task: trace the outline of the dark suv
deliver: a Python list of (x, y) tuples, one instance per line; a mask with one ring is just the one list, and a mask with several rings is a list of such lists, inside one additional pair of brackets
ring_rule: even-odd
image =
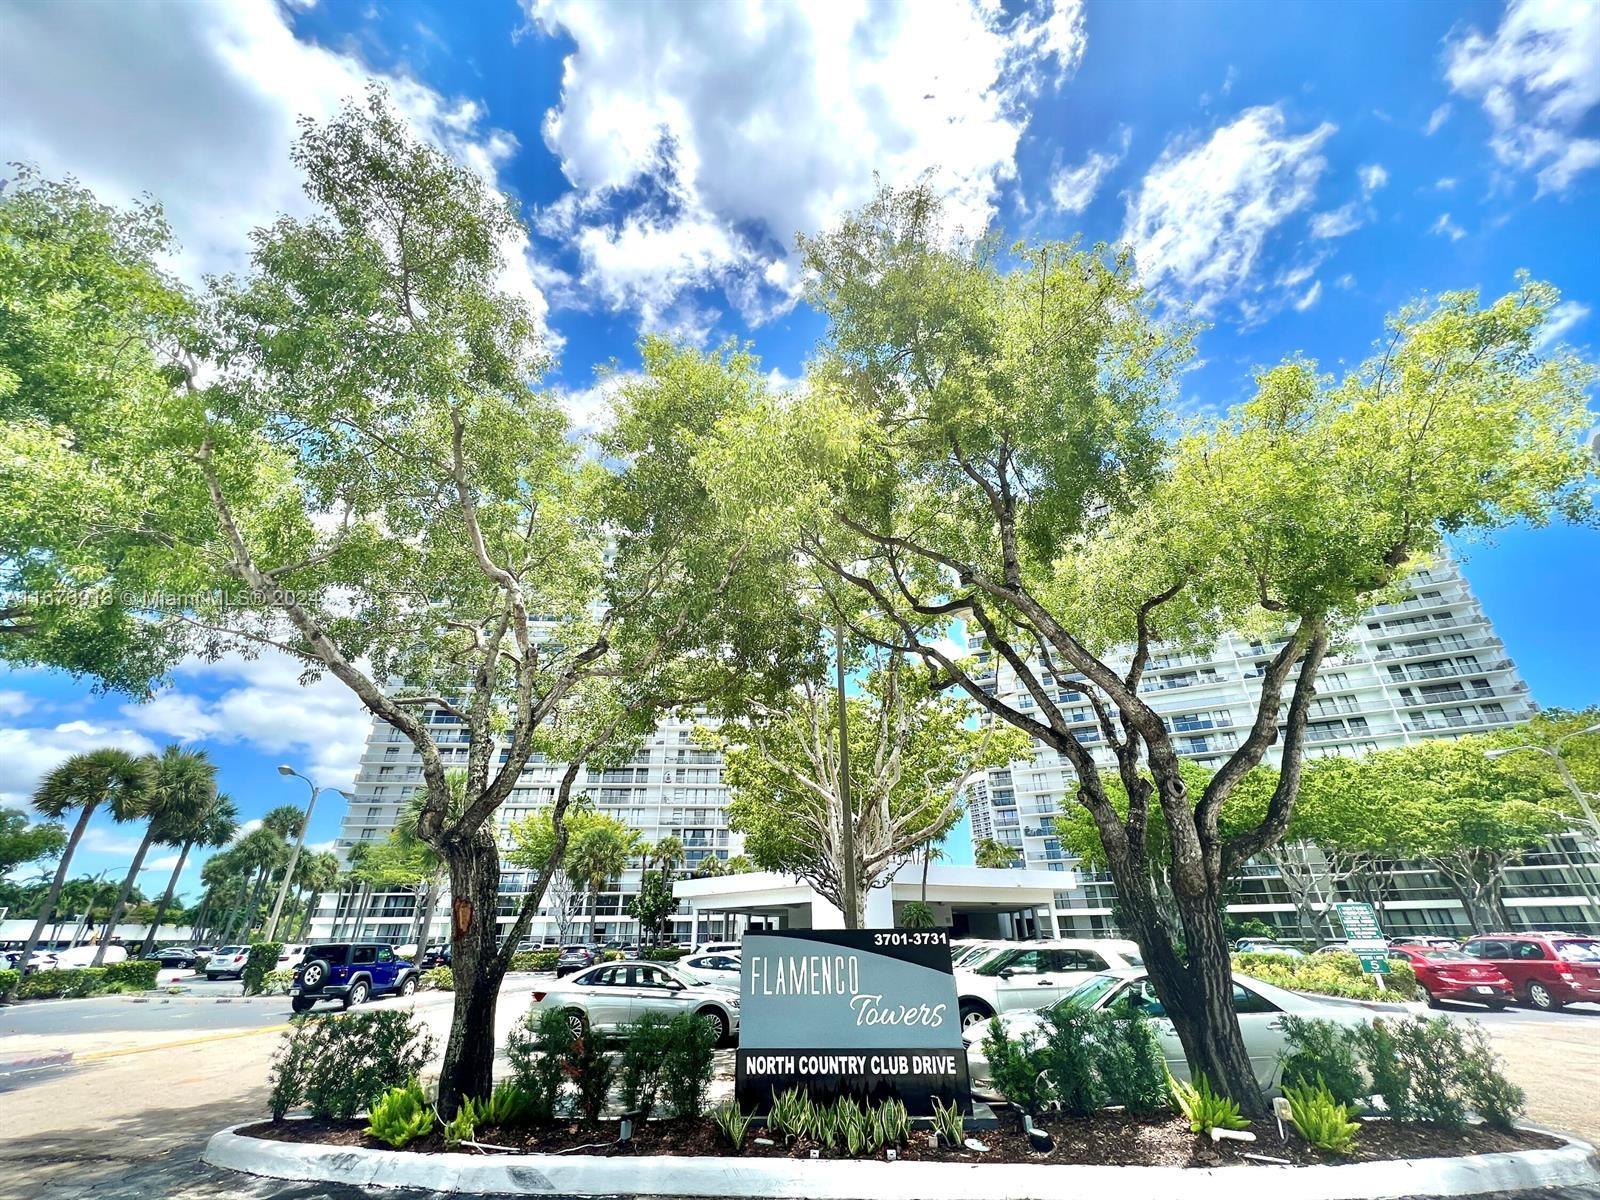
[(416, 965), (397, 956), (389, 945), (377, 943), (318, 943), (308, 946), (301, 961), (294, 969), (294, 980), (290, 990), (292, 1008), (297, 1013), (305, 1012), (320, 1000), (340, 1000), (346, 1009), (364, 1003), (373, 996), (388, 993), (410, 995), (416, 991), (419, 980)]

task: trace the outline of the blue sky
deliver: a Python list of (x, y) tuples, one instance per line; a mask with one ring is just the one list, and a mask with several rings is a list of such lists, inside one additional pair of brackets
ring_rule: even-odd
[[(927, 175), (969, 229), (991, 224), (1011, 236), (1132, 243), (1151, 287), (1209, 322), (1182, 398), (1190, 412), (1220, 411), (1248, 394), (1252, 368), (1302, 350), (1335, 370), (1366, 355), (1387, 311), (1426, 292), (1475, 287), (1496, 295), (1524, 268), (1563, 291), (1553, 336), (1591, 352), (1600, 338), (1600, 6), (1593, 0), (1453, 4), (1212, 3), (819, 5), (412, 3), (44, 5), (1, 0), (0, 155), (76, 176), (114, 202), (148, 192), (164, 203), (184, 247), (173, 266), (190, 280), (243, 266), (251, 227), (306, 208), (287, 154), (297, 115), (324, 116), (377, 77), (418, 130), (486, 173), (531, 225), (506, 278), (542, 312), (557, 359), (548, 380), (581, 424), (604, 414), (596, 367), (632, 368), (643, 330), (704, 343), (746, 337), (781, 378), (798, 377), (821, 324), (797, 299), (793, 242), (871, 195), (874, 174), (894, 183)], [(42, 672), (0, 674), (0, 799), (15, 804), (62, 755), (106, 741), (143, 748), (176, 739), (208, 748), (247, 818), (305, 793), (272, 769), (285, 760), (330, 787), (349, 786), (367, 722), (336, 685), (300, 688), (293, 665), (272, 658), (186, 667), (153, 703), (135, 706)], [(1510, 530), (1493, 543), (1461, 547), (1469, 577), (1543, 705), (1594, 703), (1600, 538), (1593, 529)], [(118, 869), (137, 839), (109, 826), (93, 829), (82, 867)], [(332, 840), (340, 805), (321, 807), (310, 840)]]

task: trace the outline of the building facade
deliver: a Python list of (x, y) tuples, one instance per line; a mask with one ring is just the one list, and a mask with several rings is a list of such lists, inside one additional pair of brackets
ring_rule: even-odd
[[(1307, 755), (1357, 755), (1427, 739), (1485, 732), (1520, 723), (1536, 711), (1525, 684), (1457, 566), (1447, 561), (1413, 576), (1403, 600), (1374, 607), (1355, 623), (1323, 663), (1307, 732)], [(1106, 873), (1081, 869), (1054, 835), (1052, 819), (1073, 802), (1075, 783), (1070, 762), (1041, 747), (1033, 757), (990, 772), (969, 790), (973, 839), (993, 838), (1015, 850), (1023, 867), (1052, 870), (1078, 869), (1080, 888), (1058, 895), (1058, 916), (1065, 931), (1099, 934), (1113, 931), (1114, 890)], [(1140, 688), (1171, 730), (1179, 753), (1207, 767), (1218, 767), (1247, 733), (1255, 714), (1266, 664), (1281, 645), (1226, 635), (1207, 653), (1154, 652)], [(1584, 899), (1596, 891), (1596, 858), (1578, 837), (1561, 837), (1509, 870), (1508, 908), (1526, 926), (1600, 931), (1600, 915)], [(1385, 926), (1392, 933), (1469, 932), (1467, 913), (1442, 880), (1424, 866), (1397, 863), (1381, 896)], [(1262, 920), (1292, 936), (1300, 929), (1295, 906), (1275, 868), (1252, 863), (1241, 883), (1234, 913)], [(1080, 697), (1076, 734), (1107, 768), (1115, 763)], [(996, 695), (1025, 710), (1032, 703), (1008, 668), (1000, 664), (988, 680)], [(1328, 900), (1343, 898), (1332, 879), (1318, 889)], [(968, 647), (981, 658), (987, 653), (981, 636)]]
[[(685, 871), (699, 870), (707, 858), (726, 859), (739, 852), (740, 838), (727, 829), (727, 788), (723, 785), (721, 756), (694, 743), (695, 720), (670, 718), (662, 722), (644, 747), (623, 767), (587, 771), (574, 788), (574, 796), (586, 791), (595, 808), (639, 831), (646, 847), (674, 835), (685, 845)], [(422, 780), (420, 755), (405, 736), (375, 718), (335, 848), (342, 861), (357, 843), (383, 841), (390, 835)], [(588, 894), (578, 894), (560, 875), (551, 886), (527, 936), (532, 939), (637, 941), (639, 924), (625, 910), (640, 884), (642, 864), (635, 860), (614, 885), (600, 892), (590, 922)], [(357, 937), (399, 945), (412, 938), (416, 899), (412, 892), (401, 890), (363, 897), (351, 891), (325, 898), (311, 924), (312, 938)], [(510, 825), (553, 803), (565, 765), (534, 755), (497, 817), (502, 850), (507, 849)], [(430, 728), (447, 768), (466, 765), (467, 733), (461, 722), (440, 709), (429, 713)], [(501, 878), (500, 923), (509, 927), (524, 896), (530, 873), (506, 865)], [(448, 905), (432, 904), (424, 942), (440, 942), (448, 935)], [(675, 939), (689, 942), (694, 936), (687, 904), (682, 905), (671, 930)]]

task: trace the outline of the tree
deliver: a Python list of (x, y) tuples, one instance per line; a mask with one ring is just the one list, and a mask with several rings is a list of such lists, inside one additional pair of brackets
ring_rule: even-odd
[(1017, 864), (1019, 857), (1018, 851), (992, 838), (980, 839), (975, 847), (974, 854), (975, 865), (985, 868), (1010, 868)]
[[(671, 835), (658, 841), (645, 857), (645, 866), (639, 891), (628, 901), (628, 912), (640, 923), (641, 941), (647, 939), (658, 944), (663, 941), (667, 923), (679, 906), (672, 885), (673, 872), (685, 861), (685, 848), (680, 838)], [(648, 869), (652, 862), (658, 867), (654, 873)]]
[[(942, 836), (961, 815), (959, 792), (979, 770), (1008, 762), (1026, 752), (1027, 738), (1005, 728), (968, 729), (973, 707), (940, 694), (935, 678), (892, 653), (865, 675), (857, 698), (846, 701), (849, 760), (849, 813), (841, 795), (837, 700), (834, 691), (808, 684), (789, 694), (782, 705), (757, 707), (749, 719), (726, 722), (707, 737), (724, 752), (726, 781), (730, 788), (729, 825), (745, 836), (745, 851), (760, 868), (797, 875), (845, 914), (846, 928), (860, 928), (868, 892), (889, 882), (895, 869), (920, 847)], [(844, 820), (852, 825), (856, 896), (847, 895)]]
[(596, 937), (599, 893), (605, 884), (620, 875), (631, 859), (639, 853), (639, 833), (606, 814), (591, 812), (574, 828), (565, 856), (567, 870), (574, 880), (589, 893), (588, 909), (590, 936), (593, 941)]
[(169, 627), (147, 620), (148, 596), (170, 583), (168, 545), (189, 530), (196, 497), (152, 449), (173, 387), (177, 334), (191, 313), (190, 299), (156, 263), (173, 248), (161, 209), (148, 201), (124, 212), (105, 207), (72, 180), (53, 184), (24, 165), (0, 189), (0, 457), (0, 634), (0, 660), (59, 668), (101, 686), (143, 696), (182, 652)]
[(921, 854), (920, 902), (925, 908), (927, 904), (927, 882), (929, 868), (934, 860), (943, 860), (947, 857), (943, 850), (930, 839), (922, 845)]
[[(997, 721), (1020, 728), (1073, 769), (1077, 799), (1095, 818), (1121, 909), (1190, 1063), (1253, 1114), (1264, 1110), (1232, 1008), (1222, 899), (1236, 867), (1281, 840), (1294, 811), (1317, 672), (1336, 632), (1441, 547), (1443, 537), (1553, 518), (1592, 519), (1593, 482), (1582, 440), (1592, 368), (1566, 349), (1538, 350), (1557, 293), (1531, 280), (1489, 305), (1468, 291), (1405, 307), (1390, 322), (1376, 355), (1337, 380), (1297, 357), (1258, 374), (1253, 396), (1223, 417), (1176, 428), (1169, 418), (1195, 330), (1163, 315), (1139, 286), (1129, 253), (1067, 244), (1019, 245), (1004, 259), (992, 239), (969, 242), (948, 234), (929, 189), (888, 190), (825, 236), (801, 241), (811, 300), (829, 324), (802, 395), (758, 398), (697, 464), (731, 521), (796, 550), (795, 574), (820, 579), (856, 637), (925, 662)], [(1273, 643), (1250, 730), (1197, 796), (1184, 784), (1172, 735), (1140, 686), (1154, 644), (1208, 646), (1223, 629), (1252, 629)], [(1223, 803), (1273, 746), (1282, 766), (1261, 821), (1227, 839), (1218, 825)], [(1162, 919), (1147, 850), (1154, 824), (1171, 843), (1167, 882), (1183, 928), (1180, 942)], [(1085, 728), (1096, 731), (1133, 801), (1124, 817), (1110, 805)]]
[(153, 779), (146, 803), (139, 815), (146, 819), (145, 834), (124, 879), (118, 898), (111, 910), (91, 965), (100, 966), (150, 847), (153, 843), (178, 844), (184, 840), (184, 830), (196, 820), (215, 796), (215, 768), (204, 751), (184, 749), (176, 745), (168, 745), (152, 763)]
[(303, 855), (297, 870), (302, 889), (307, 895), (296, 935), (296, 940), (304, 940), (308, 935), (311, 921), (323, 895), (337, 886), (340, 878), (340, 866), (337, 856), (330, 851), (315, 851)]
[(0, 809), (0, 877), (7, 876), (19, 866), (61, 854), (66, 844), (66, 834), (61, 825), (51, 822), (32, 823), (26, 813), (13, 809)]
[(221, 847), (229, 843), (238, 831), (238, 815), (236, 807), (226, 794), (213, 791), (198, 810), (190, 813), (175, 812), (170, 823), (170, 834), (178, 839), (181, 849), (163, 896), (156, 908), (146, 939), (146, 947), (153, 947), (159, 925), (171, 902), (177, 882), (193, 847)]
[[(76, 809), (79, 814), (33, 928), (23, 948), (17, 967), (19, 980), (58, 902), (74, 853), (94, 812), (103, 805), (116, 817), (143, 810), (154, 782), (152, 767), (146, 759), (118, 749), (108, 748), (72, 756), (45, 774), (33, 796), (33, 807), (46, 817), (59, 818)], [(9, 1000), (16, 984), (3, 998)]]

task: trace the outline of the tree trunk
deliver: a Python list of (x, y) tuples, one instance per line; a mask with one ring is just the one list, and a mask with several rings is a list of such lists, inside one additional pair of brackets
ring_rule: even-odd
[(251, 889), (251, 877), (247, 872), (242, 878), (237, 898), (234, 905), (220, 930), (221, 935), (220, 944), (232, 944), (238, 925), (243, 918), (244, 905)]
[(415, 910), (409, 941), (416, 947), (415, 961), (420, 962), (426, 948), (424, 944), (424, 929), (428, 908), (432, 902), (432, 891), (426, 881), (420, 881), (416, 887), (414, 902)]
[(449, 873), (452, 902), (451, 927), (452, 965), (455, 989), (453, 1017), (440, 1071), (438, 1103), (441, 1116), (448, 1120), (454, 1115), (463, 1097), (482, 1098), (491, 1095), (495, 1042), (495, 1012), (499, 991), (510, 957), (500, 953), (497, 937), (499, 866), (497, 851), (489, 834), (481, 828), (462, 841), (448, 840), (442, 848)]
[(116, 901), (112, 908), (94, 957), (90, 965), (97, 968), (102, 965), (106, 949), (114, 933), (115, 927), (123, 912), (128, 898), (148, 850), (155, 836), (155, 824), (153, 820), (147, 824), (146, 832), (127, 874), (122, 884)]
[(320, 904), (322, 893), (318, 891), (311, 894), (303, 911), (299, 925), (297, 941), (305, 941), (309, 938), (310, 923), (315, 910)]
[(191, 945), (199, 945), (204, 939), (204, 933), (211, 905), (210, 889), (206, 890), (197, 909), (194, 921), (191, 928)]
[(152, 923), (145, 939), (147, 951), (154, 948), (154, 943), (160, 923), (168, 908), (178, 880), (192, 846), (192, 841), (186, 840), (183, 844), (178, 862), (173, 871), (162, 898), (157, 907)]
[(84, 807), (69, 839), (34, 927), (24, 945), (21, 957), (18, 961), (16, 978), (11, 987), (0, 1000), (10, 1000), (27, 967), (29, 960), (41, 937), (58, 901), (73, 855), (94, 810), (93, 804)]
[(922, 864), (920, 900), (925, 908), (927, 903), (927, 886), (928, 872), (931, 859), (931, 846), (925, 848)]

